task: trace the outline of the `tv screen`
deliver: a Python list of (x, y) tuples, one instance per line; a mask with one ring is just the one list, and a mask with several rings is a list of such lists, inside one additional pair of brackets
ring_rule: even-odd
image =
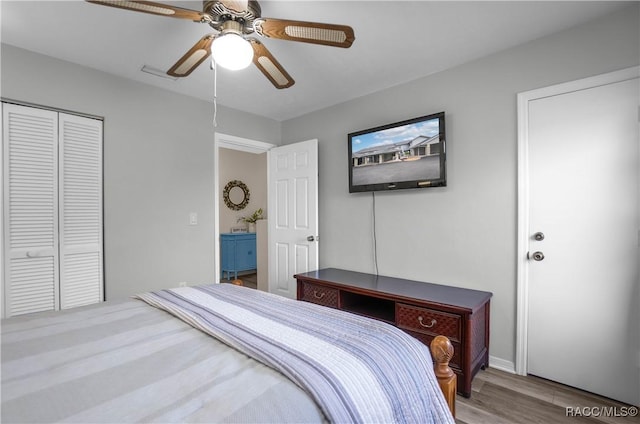
[(445, 113), (441, 112), (433, 114), (348, 134), (349, 176), (349, 193), (358, 192), (446, 186)]

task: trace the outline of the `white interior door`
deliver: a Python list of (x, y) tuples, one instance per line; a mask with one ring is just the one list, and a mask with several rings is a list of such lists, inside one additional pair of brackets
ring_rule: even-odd
[(61, 213), (59, 219), (60, 269), (60, 309), (66, 309), (100, 302), (104, 300), (103, 264), (102, 159), (103, 122), (101, 120), (60, 113), (59, 120), (59, 182), (59, 204)]
[(269, 269), (269, 291), (290, 298), (296, 298), (296, 282), (292, 275), (318, 269), (318, 152), (317, 139), (272, 148), (268, 155), (268, 177), (269, 205), (268, 209)]
[(639, 291), (638, 247), (639, 239), (639, 148), (638, 126), (639, 84), (636, 78), (534, 99), (528, 105), (529, 226), (527, 367), (528, 373), (636, 405), (640, 404)]
[(3, 226), (5, 275), (3, 285), (6, 317), (27, 313), (68, 308), (100, 302), (103, 298), (103, 253), (102, 186), (102, 120), (12, 104), (3, 104)]
[(4, 265), (5, 317), (41, 311), (55, 310), (59, 308), (58, 235), (58, 113), (51, 111), (3, 103), (3, 167)]

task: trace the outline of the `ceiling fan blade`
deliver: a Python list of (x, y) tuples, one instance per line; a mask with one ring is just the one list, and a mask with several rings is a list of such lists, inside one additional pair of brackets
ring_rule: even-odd
[(213, 34), (208, 34), (203, 37), (184, 55), (167, 71), (167, 74), (176, 77), (186, 77), (205, 60), (211, 55), (211, 44), (215, 37)]
[(292, 78), (261, 42), (255, 39), (249, 39), (254, 51), (254, 56), (253, 61), (256, 66), (272, 83), (276, 88), (281, 89), (291, 87), (295, 82)]
[(164, 4), (146, 1), (125, 1), (103, 0), (86, 0), (87, 2), (107, 6), (157, 15), (191, 20), (196, 21), (206, 20), (209, 16), (201, 12), (177, 7)]
[(232, 12), (242, 13), (248, 9), (248, 0), (220, 0), (220, 3)]
[(286, 20), (267, 18), (260, 18), (253, 23), (257, 34), (267, 37), (295, 41), (346, 48), (350, 47), (355, 39), (353, 30), (350, 26), (299, 21)]

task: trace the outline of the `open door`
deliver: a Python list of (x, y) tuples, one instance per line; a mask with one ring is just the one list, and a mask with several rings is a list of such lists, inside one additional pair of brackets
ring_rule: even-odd
[(268, 195), (269, 283), (269, 292), (292, 298), (296, 298), (296, 282), (293, 275), (318, 269), (318, 152), (317, 139), (272, 148), (268, 154)]

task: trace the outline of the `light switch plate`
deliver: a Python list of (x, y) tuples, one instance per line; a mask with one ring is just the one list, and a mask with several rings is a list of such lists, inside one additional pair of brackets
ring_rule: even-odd
[(189, 215), (189, 224), (192, 225), (196, 225), (198, 224), (198, 220), (197, 213), (195, 212), (191, 212)]

